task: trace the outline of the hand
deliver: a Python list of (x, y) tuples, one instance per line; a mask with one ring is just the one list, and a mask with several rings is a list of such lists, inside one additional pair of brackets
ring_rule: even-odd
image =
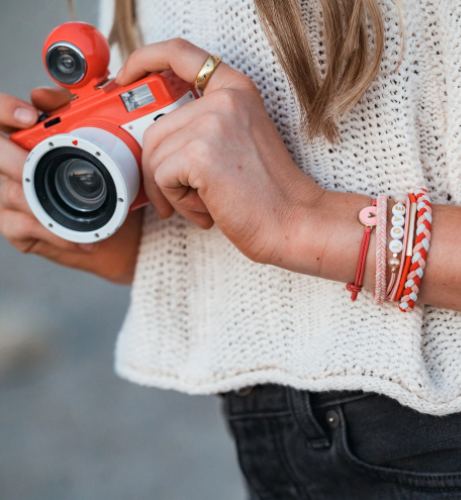
[(9, 242), (21, 252), (37, 254), (62, 265), (90, 272), (117, 283), (131, 283), (133, 277), (141, 231), (142, 211), (138, 210), (129, 216), (122, 227), (109, 239), (89, 245), (81, 245), (66, 241), (56, 236), (40, 224), (32, 213), (26, 201), (22, 187), (22, 171), (28, 152), (7, 139), (2, 133), (10, 134), (17, 130), (33, 126), (38, 120), (38, 109), (47, 112), (65, 105), (71, 98), (71, 93), (61, 87), (53, 89), (36, 89), (31, 96), (34, 106), (12, 96), (0, 94), (0, 231)]
[[(289, 226), (300, 206), (315, 205), (324, 192), (294, 164), (277, 129), (269, 117), (256, 87), (248, 77), (221, 63), (215, 71), (206, 88), (204, 97), (176, 110), (149, 127), (144, 136), (143, 165), (145, 186), (148, 196), (161, 217), (168, 218), (174, 210), (204, 229), (209, 228), (215, 223), (237, 248), (254, 261), (277, 264), (282, 242), (284, 248)], [(148, 73), (173, 69), (180, 78), (192, 83), (207, 57), (207, 52), (183, 40), (177, 39), (147, 46), (133, 53), (117, 76), (117, 83), (127, 85)]]

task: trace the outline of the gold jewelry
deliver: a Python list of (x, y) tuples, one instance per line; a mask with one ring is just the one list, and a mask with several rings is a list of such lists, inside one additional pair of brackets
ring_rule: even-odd
[(209, 55), (205, 63), (198, 74), (195, 81), (195, 87), (199, 90), (203, 92), (207, 84), (213, 73), (218, 66), (221, 62), (221, 58), (216, 55)]

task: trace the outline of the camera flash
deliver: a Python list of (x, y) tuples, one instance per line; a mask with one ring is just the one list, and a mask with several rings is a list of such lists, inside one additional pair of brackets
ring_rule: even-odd
[(146, 84), (129, 91), (122, 94), (120, 96), (128, 112), (130, 112), (152, 103), (156, 101), (148, 85)]

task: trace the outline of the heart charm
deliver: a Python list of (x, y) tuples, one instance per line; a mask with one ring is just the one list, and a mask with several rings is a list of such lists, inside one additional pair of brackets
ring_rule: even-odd
[(360, 221), (363, 225), (372, 227), (377, 225), (377, 208), (373, 206), (362, 209), (359, 214), (359, 219)]
[(72, 143), (75, 147), (76, 146), (78, 145), (78, 141), (77, 140), (73, 140)]

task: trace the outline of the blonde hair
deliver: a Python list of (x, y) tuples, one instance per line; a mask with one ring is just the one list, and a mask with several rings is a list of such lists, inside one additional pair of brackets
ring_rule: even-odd
[[(323, 22), (323, 37), (326, 65), (326, 75), (321, 75), (317, 59), (314, 54), (298, 0), (254, 0), (257, 13), (265, 32), (296, 95), (300, 108), (302, 124), (309, 137), (325, 136), (331, 142), (338, 138), (338, 130), (337, 121), (356, 105), (378, 74), (382, 60), (385, 44), (385, 36), (382, 14), (377, 0), (310, 0), (320, 3)], [(110, 43), (117, 43), (125, 57), (135, 50), (142, 42), (136, 16), (136, 0), (115, 0), (115, 13), (114, 22), (109, 39)], [(370, 28), (373, 36), (372, 44), (369, 40)]]
[(136, 0), (115, 0), (115, 12), (113, 25), (109, 37), (109, 43), (118, 45), (123, 57), (127, 57), (139, 47), (143, 45), (142, 35), (137, 20)]
[[(295, 92), (300, 106), (302, 123), (310, 138), (323, 135), (332, 142), (338, 135), (337, 119), (354, 107), (369, 87), (379, 72), (385, 44), (385, 36), (382, 16), (377, 0), (319, 0), (322, 8), (324, 33), (323, 34), (325, 58), (327, 63), (326, 75), (322, 78), (311, 45), (309, 35), (297, 0), (284, 0), (283, 10), (278, 0), (255, 0), (256, 8), (263, 28)], [(370, 47), (368, 36), (368, 23), (374, 34), (373, 47)]]

